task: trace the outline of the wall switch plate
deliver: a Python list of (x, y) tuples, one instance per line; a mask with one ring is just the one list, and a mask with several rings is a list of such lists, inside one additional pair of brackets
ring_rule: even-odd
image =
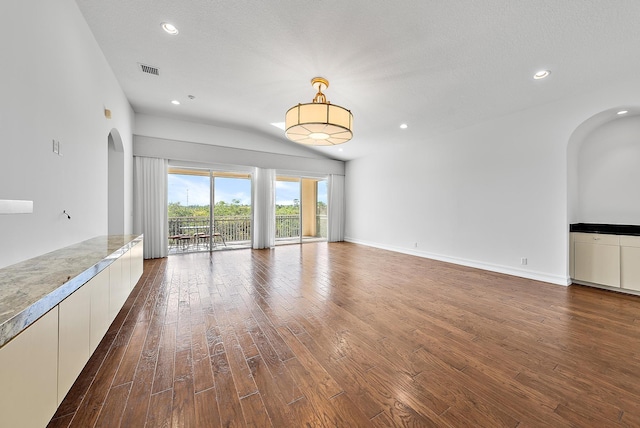
[(61, 156), (60, 148), (61, 146), (59, 141), (53, 140), (52, 139), (53, 149), (53, 153), (57, 154), (57, 155)]

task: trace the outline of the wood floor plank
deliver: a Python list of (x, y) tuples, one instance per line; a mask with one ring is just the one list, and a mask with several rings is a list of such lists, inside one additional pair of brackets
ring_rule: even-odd
[(195, 412), (193, 374), (191, 349), (187, 349), (176, 352), (176, 365), (173, 389), (172, 416), (172, 426), (177, 427), (183, 427), (194, 426), (196, 417)]
[(279, 398), (281, 395), (275, 382), (265, 363), (260, 356), (256, 356), (247, 361), (249, 365), (252, 375), (258, 387), (266, 410), (273, 425), (277, 427), (295, 426), (296, 422), (291, 408)]
[(213, 373), (211, 369), (211, 362), (207, 346), (204, 319), (202, 322), (191, 326), (192, 340), (191, 338), (194, 376), (193, 375), (195, 393), (197, 393), (214, 387), (214, 382)]
[(47, 428), (67, 428), (69, 425), (74, 415), (74, 413), (70, 413), (70, 414), (57, 417), (55, 417), (48, 423)]
[(250, 328), (250, 333), (260, 352), (262, 359), (266, 364), (277, 386), (278, 393), (284, 404), (289, 404), (301, 398), (302, 395), (296, 383), (287, 369), (283, 362), (263, 331), (255, 321)]
[(125, 406), (132, 386), (132, 382), (118, 385), (110, 389), (95, 426), (96, 427), (104, 428), (120, 426), (120, 423)]
[(218, 404), (216, 398), (216, 392), (215, 387), (207, 390), (196, 393), (194, 397), (195, 405), (195, 427), (206, 428), (213, 428), (222, 426), (220, 420), (220, 416)]
[(233, 378), (225, 352), (219, 352), (211, 356), (211, 362), (215, 381), (216, 397), (222, 426), (242, 426), (243, 417), (242, 414), (242, 409)]
[(173, 390), (164, 390), (162, 392), (152, 395), (150, 399), (149, 410), (146, 417), (145, 423), (145, 427), (152, 428), (168, 428), (171, 424), (172, 407), (173, 397)]
[(132, 382), (142, 351), (149, 328), (149, 323), (144, 321), (136, 324), (133, 333), (129, 342), (121, 363), (114, 378), (113, 385), (120, 385)]
[(471, 426), (509, 427), (640, 426), (640, 298), (582, 286), (563, 287), (347, 243), (317, 243), (266, 250), (243, 250), (179, 255), (145, 262), (143, 276), (50, 423), (50, 427), (141, 426), (154, 427), (177, 426), (210, 427), (237, 426), (421, 426), (448, 427)]
[(320, 393), (324, 398), (329, 399), (339, 394), (344, 391), (322, 366), (314, 356), (293, 334), (287, 327), (280, 327), (278, 331), (297, 358), (290, 360), (299, 362), (305, 371), (304, 379), (307, 384), (310, 380), (316, 388), (317, 387)]
[(264, 428), (272, 427), (273, 425), (266, 410), (264, 403), (262, 400), (261, 394), (255, 393), (250, 395), (246, 396), (241, 399), (241, 405), (243, 409), (244, 420), (247, 427)]
[(176, 333), (177, 323), (172, 323), (170, 324), (164, 324), (162, 332), (160, 345), (158, 353), (158, 359), (153, 382), (152, 394), (154, 394), (171, 388), (174, 378)]

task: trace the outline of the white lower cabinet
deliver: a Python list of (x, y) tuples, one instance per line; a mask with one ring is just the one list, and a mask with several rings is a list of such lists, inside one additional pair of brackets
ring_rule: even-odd
[(614, 287), (620, 287), (620, 262), (619, 239), (617, 235), (594, 234), (582, 233), (575, 233), (573, 241), (575, 248), (574, 261), (575, 265), (574, 269), (575, 279)]
[(58, 307), (55, 307), (0, 349), (0, 426), (6, 427), (37, 428), (45, 427), (57, 409), (58, 403), (57, 397), (58, 342)]
[(605, 285), (611, 287), (619, 287), (623, 290), (640, 291), (640, 236), (613, 235), (590, 233), (581, 233), (573, 232), (571, 236), (570, 272), (573, 279), (599, 285)]
[(122, 278), (123, 276), (123, 264), (120, 258), (113, 262), (110, 266), (109, 306), (109, 323), (113, 322), (116, 316), (122, 307), (129, 293), (129, 283), (123, 284)]
[(108, 267), (94, 277), (87, 285), (89, 286), (91, 295), (90, 300), (90, 353), (93, 353), (106, 333), (111, 323), (109, 312), (109, 298), (110, 276), (110, 270)]
[(135, 245), (130, 249), (131, 257), (131, 289), (133, 289), (141, 277), (143, 273), (143, 242), (141, 241)]
[(625, 289), (640, 291), (640, 236), (620, 236), (621, 262), (621, 287)]
[(129, 250), (119, 258), (121, 265), (121, 283), (123, 287), (123, 293), (126, 293), (126, 297), (129, 295), (132, 288), (131, 285), (131, 250)]
[(59, 338), (58, 353), (59, 357), (58, 364), (58, 405), (62, 401), (80, 373), (91, 355), (90, 345), (91, 303), (91, 281), (72, 294), (59, 304)]
[(109, 328), (113, 320), (124, 304), (131, 290), (142, 274), (143, 256), (143, 243), (139, 242), (124, 254), (6, 344), (0, 348), (0, 427), (40, 428), (46, 426)]

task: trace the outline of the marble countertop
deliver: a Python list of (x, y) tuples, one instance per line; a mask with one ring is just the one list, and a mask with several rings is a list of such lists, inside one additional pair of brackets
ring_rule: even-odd
[(118, 235), (97, 237), (0, 269), (0, 347), (9, 341), (116, 260), (133, 246), (142, 240), (142, 235)]

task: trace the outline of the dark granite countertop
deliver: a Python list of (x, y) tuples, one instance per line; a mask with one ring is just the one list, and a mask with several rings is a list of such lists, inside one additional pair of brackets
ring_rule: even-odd
[(640, 225), (605, 224), (585, 223), (576, 223), (570, 225), (570, 232), (594, 233), (620, 235), (640, 236)]
[(133, 246), (142, 240), (142, 235), (119, 235), (97, 237), (0, 269), (0, 347), (9, 341), (116, 260)]

